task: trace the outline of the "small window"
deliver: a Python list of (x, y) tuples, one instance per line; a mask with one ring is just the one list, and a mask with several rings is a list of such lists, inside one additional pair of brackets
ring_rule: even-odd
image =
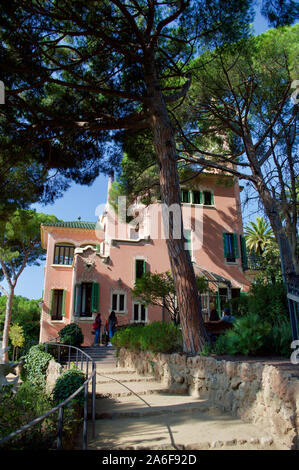
[(112, 310), (118, 313), (124, 313), (125, 311), (125, 294), (123, 293), (113, 293), (112, 296), (112, 301), (111, 310)]
[(181, 202), (184, 203), (189, 203), (190, 201), (190, 197), (189, 190), (181, 190)]
[(147, 320), (147, 309), (145, 305), (140, 303), (134, 303), (133, 308), (133, 321), (137, 323), (145, 323)]
[(141, 260), (137, 259), (136, 261), (135, 259), (135, 281), (138, 279), (142, 278), (145, 272), (145, 260)]
[(54, 320), (59, 321), (57, 320), (62, 320), (62, 318), (65, 314), (65, 309), (66, 291), (62, 289), (53, 289), (51, 292), (51, 304), (50, 311), (51, 319)]
[(54, 256), (54, 264), (67, 265), (72, 265), (74, 253), (74, 246), (70, 244), (62, 243), (61, 244), (57, 244), (55, 245)]
[(201, 204), (201, 192), (199, 191), (194, 190), (192, 193), (193, 200), (193, 204)]
[(213, 196), (211, 192), (209, 191), (204, 191), (203, 194), (203, 201), (204, 205), (212, 205), (214, 204), (213, 200)]
[(235, 262), (237, 257), (239, 257), (238, 242), (237, 235), (233, 233), (223, 233), (224, 258), (225, 257), (227, 262)]

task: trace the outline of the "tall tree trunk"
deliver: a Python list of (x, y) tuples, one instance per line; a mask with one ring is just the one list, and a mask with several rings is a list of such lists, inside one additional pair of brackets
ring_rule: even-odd
[[(14, 295), (14, 287), (10, 286), (9, 288), (7, 297), (6, 302), (6, 307), (5, 320), (3, 332), (2, 348), (8, 348), (9, 332), (11, 319), (12, 307), (12, 303)], [(8, 362), (8, 351), (6, 351), (3, 355), (3, 359), (4, 361)]]
[[(176, 291), (184, 345), (184, 351), (191, 354), (195, 354), (201, 351), (208, 338), (201, 313), (199, 297), (194, 270), (192, 264), (189, 252), (185, 248), (185, 242), (183, 234), (183, 225), (181, 216), (181, 238), (174, 238), (174, 223), (173, 218), (169, 217), (169, 235), (166, 242)], [(163, 203), (169, 207), (173, 205), (177, 205), (181, 215), (180, 190), (177, 163), (177, 154), (174, 133), (169, 117), (167, 109), (161, 90), (159, 82), (153, 69), (151, 63), (151, 77), (147, 76), (148, 92), (152, 100), (150, 107), (152, 118), (152, 125), (154, 144), (160, 170), (160, 183), (162, 199)]]

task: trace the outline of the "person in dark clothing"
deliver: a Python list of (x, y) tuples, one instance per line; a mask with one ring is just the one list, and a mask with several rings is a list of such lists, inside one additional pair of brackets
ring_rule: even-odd
[(110, 341), (108, 345), (108, 346), (112, 346), (112, 345), (111, 341), (115, 333), (117, 324), (117, 320), (116, 315), (114, 311), (113, 310), (110, 314), (108, 321), (109, 333), (109, 337)]
[(93, 329), (95, 333), (94, 346), (98, 345), (98, 341), (100, 336), (101, 328), (101, 317), (100, 313), (98, 313), (93, 324)]
[(209, 321), (219, 321), (219, 316), (217, 311), (215, 308), (211, 310), (209, 318)]

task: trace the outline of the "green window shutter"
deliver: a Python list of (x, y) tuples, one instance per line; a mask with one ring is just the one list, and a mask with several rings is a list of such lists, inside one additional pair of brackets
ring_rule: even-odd
[(212, 192), (211, 193), (211, 205), (214, 205), (214, 196)]
[(49, 308), (50, 306), (49, 310), (50, 316), (52, 316), (53, 306), (54, 291), (55, 290), (51, 289), (50, 296), (50, 301)]
[(61, 312), (62, 316), (65, 316), (66, 310), (66, 299), (67, 291), (65, 290), (63, 290), (62, 303), (62, 310)]
[(226, 234), (227, 233), (223, 232), (223, 245), (224, 253), (224, 257), (227, 258), (227, 251), (226, 238)]
[(235, 258), (238, 258), (239, 256), (238, 238), (237, 234), (234, 233), (233, 235), (234, 245), (234, 250)]
[(91, 307), (91, 311), (92, 313), (96, 313), (99, 312), (99, 283), (93, 282), (92, 287), (92, 294)]
[(242, 235), (240, 235), (241, 256), (242, 262), (243, 270), (247, 270), (248, 268), (248, 261), (246, 245), (246, 241), (244, 236)]

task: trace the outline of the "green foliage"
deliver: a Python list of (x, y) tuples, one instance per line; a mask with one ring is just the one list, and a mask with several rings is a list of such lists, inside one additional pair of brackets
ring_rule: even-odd
[[(53, 399), (55, 404), (59, 404), (61, 402), (65, 400), (79, 389), (84, 383), (86, 379), (84, 372), (76, 368), (72, 368), (62, 374), (56, 381), (53, 391)], [(76, 403), (83, 404), (84, 402), (84, 389), (72, 400)]]
[(79, 347), (83, 342), (83, 336), (81, 328), (76, 324), (74, 323), (70, 323), (72, 324), (67, 325), (62, 329), (59, 331), (59, 335), (60, 341), (61, 343), (73, 346)]
[(172, 323), (162, 322), (152, 322), (144, 327), (141, 337), (140, 342), (141, 346), (141, 350), (145, 351), (148, 350), (155, 353), (158, 352), (167, 353), (171, 353), (176, 351), (181, 350), (182, 346), (181, 335), (179, 328)]
[(277, 321), (272, 327), (270, 332), (266, 337), (264, 343), (264, 348), (266, 353), (285, 357), (290, 358), (292, 351), (290, 346), (293, 340), (292, 336), (292, 332), (289, 320), (282, 318)]
[[(27, 381), (19, 386), (15, 394), (10, 387), (6, 387), (0, 390), (0, 420), (1, 424), (0, 431), (0, 439), (40, 416), (52, 408), (52, 403), (50, 397), (46, 395), (42, 388)], [(57, 431), (56, 416), (52, 415), (41, 423), (36, 425), (1, 446), (1, 450), (46, 450), (50, 449), (53, 444)]]
[(265, 321), (261, 320), (260, 316), (256, 314), (249, 314), (236, 320), (233, 329), (226, 332), (224, 336), (218, 344), (216, 348), (219, 354), (221, 350), (223, 355), (224, 351), (228, 354), (255, 355), (262, 351), (266, 335), (270, 332), (271, 327), (270, 324)]
[(281, 283), (269, 284), (262, 280), (260, 280), (252, 284), (249, 297), (249, 310), (252, 314), (257, 313), (260, 317), (274, 325), (280, 318), (288, 318), (288, 307), (285, 286)]
[(162, 322), (153, 322), (145, 326), (140, 326), (128, 327), (122, 330), (117, 331), (112, 340), (113, 345), (118, 348), (126, 348), (130, 350), (145, 351), (167, 353), (171, 353), (182, 349), (182, 338), (180, 329), (172, 323)]
[(9, 334), (9, 337), (13, 346), (16, 347), (20, 348), (23, 346), (25, 339), (23, 329), (19, 324), (15, 324), (11, 326)]
[(54, 357), (50, 354), (45, 352), (45, 347), (41, 344), (37, 344), (39, 345), (32, 346), (24, 358), (24, 367), (26, 380), (35, 385), (39, 387), (44, 388), (46, 384), (46, 373), (48, 364)]
[(112, 344), (117, 348), (125, 348), (138, 351), (141, 350), (141, 345), (140, 340), (144, 327), (143, 325), (132, 325), (117, 331), (116, 332), (112, 339)]
[(249, 310), (249, 295), (241, 295), (240, 297), (234, 298), (230, 300), (230, 304), (229, 306), (231, 309), (233, 315), (237, 317), (242, 316), (247, 314)]
[(265, 250), (268, 243), (274, 241), (274, 235), (272, 230), (269, 224), (261, 217), (257, 217), (256, 222), (250, 222), (248, 227), (245, 228), (245, 232), (246, 245), (250, 253), (255, 253), (260, 256)]
[[(40, 300), (30, 300), (24, 297), (20, 296), (14, 296), (12, 303), (11, 324), (18, 324), (22, 326), (26, 342), (25, 347), (33, 341), (38, 342), (39, 337), (40, 321), (40, 308), (39, 304)], [(6, 296), (0, 296), (0, 331), (2, 331), (4, 326), (5, 317), (6, 301)]]

